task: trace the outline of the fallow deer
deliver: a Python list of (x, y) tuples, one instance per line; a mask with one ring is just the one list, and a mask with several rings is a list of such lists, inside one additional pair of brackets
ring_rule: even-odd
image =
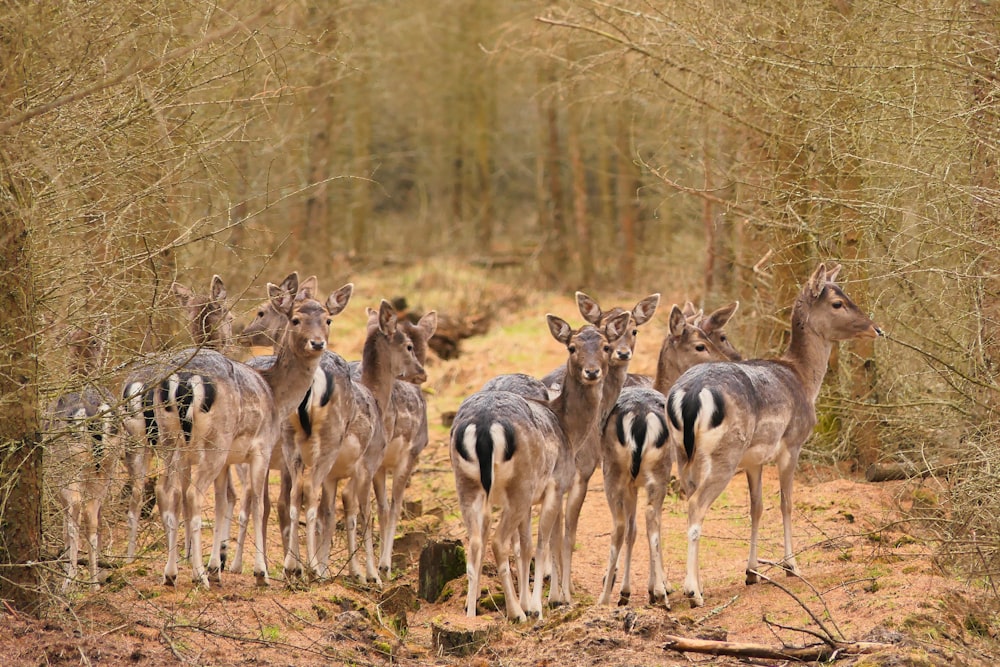
[[(560, 555), (562, 498), (572, 483), (575, 467), (570, 443), (583, 440), (598, 427), (602, 388), (612, 347), (609, 340), (617, 340), (625, 331), (630, 315), (623, 313), (607, 321), (601, 329), (588, 324), (578, 331), (553, 314), (546, 317), (552, 337), (565, 345), (569, 354), (563, 390), (551, 403), (531, 400), (510, 391), (481, 390), (464, 401), (457, 412), (450, 435), (450, 455), (468, 541), (467, 573), (469, 578), (466, 605), (467, 616), (475, 616), (484, 548), (490, 524), (491, 506), (498, 505), (503, 510), (491, 542), (503, 587), (508, 619), (526, 621), (526, 611), (541, 616), (542, 576), (536, 577), (534, 589), (529, 592), (529, 565), (532, 553), (531, 532), (531, 506), (540, 503), (537, 564), (548, 562), (550, 548)], [(520, 595), (514, 592), (508, 555), (515, 534), (519, 541), (518, 572)], [(558, 589), (562, 582), (553, 576), (552, 589)]]
[(665, 418), (665, 391), (688, 368), (700, 363), (727, 359), (702, 330), (692, 324), (675, 304), (670, 313), (668, 334), (661, 348), (654, 385), (658, 388), (627, 387), (622, 391), (604, 429), (602, 439), (602, 466), (605, 492), (614, 523), (607, 571), (599, 604), (609, 604), (616, 577), (618, 560), (624, 542), (622, 584), (619, 605), (629, 604), (631, 557), (637, 530), (637, 500), (639, 487), (645, 488), (647, 501), (645, 518), (650, 557), (648, 593), (650, 603), (669, 606), (660, 542), (660, 522), (663, 502), (668, 488), (673, 459), (671, 449), (665, 446), (668, 434)]
[[(377, 505), (381, 539), (379, 569), (382, 578), (387, 581), (391, 576), (392, 555), (396, 528), (402, 511), (404, 492), (421, 453), (429, 442), (426, 399), (419, 385), (409, 381), (395, 381), (392, 388), (386, 426), (387, 446), (382, 463), (375, 475), (373, 485)], [(412, 341), (414, 358), (420, 365), (425, 365), (429, 340), (436, 330), (437, 316), (435, 311), (429, 311), (416, 324), (406, 320), (399, 320), (399, 327)], [(391, 492), (387, 495), (386, 480), (388, 473), (392, 476)]]
[(860, 337), (878, 337), (881, 331), (834, 282), (841, 266), (828, 270), (822, 262), (814, 271), (793, 304), (791, 320), (791, 337), (786, 352), (778, 359), (700, 364), (685, 372), (672, 387), (667, 398), (668, 429), (678, 457), (681, 481), (688, 495), (688, 553), (684, 591), (695, 607), (705, 604), (698, 566), (699, 544), (704, 516), (740, 467), (745, 471), (750, 491), (751, 531), (746, 583), (752, 584), (758, 581), (757, 539), (763, 507), (761, 481), (763, 465), (776, 461), (779, 472), (784, 540), (784, 566), (790, 574), (798, 574), (793, 548), (791, 519), (794, 470), (802, 447), (816, 423), (815, 404), (835, 341)]
[[(124, 427), (130, 438), (125, 453), (125, 462), (129, 480), (130, 494), (127, 519), (128, 527), (127, 561), (131, 562), (135, 557), (139, 522), (142, 514), (144, 484), (158, 439), (153, 409), (155, 385), (171, 369), (164, 365), (163, 360), (150, 359), (135, 367), (125, 380), (123, 396), (126, 406)], [(222, 352), (230, 345), (232, 338), (232, 317), (227, 300), (227, 291), (223, 281), (217, 274), (211, 279), (209, 295), (202, 295), (177, 282), (172, 284), (172, 291), (185, 313), (194, 345), (198, 348), (213, 349)], [(230, 483), (228, 494), (235, 493)]]
[[(166, 364), (177, 369), (158, 385), (154, 409), (166, 471), (157, 482), (157, 500), (167, 537), (168, 560), (164, 570), (164, 582), (170, 586), (176, 582), (178, 516), (182, 503), (191, 538), (192, 579), (208, 588), (210, 578), (219, 581), (222, 553), (229, 528), (226, 516), (231, 507), (227, 492), (230, 465), (249, 463), (250, 502), (255, 530), (254, 574), (259, 586), (269, 583), (264, 550), (263, 502), (258, 501), (265, 489), (268, 464), (283, 423), (303, 398), (326, 346), (331, 316), (344, 307), (332, 295), (325, 305), (311, 298), (298, 296), (299, 280), (294, 272), (279, 286), (267, 285), (273, 307), (290, 320), (276, 350), (274, 365), (260, 372), (209, 349), (186, 351), (170, 356)], [(201, 535), (201, 507), (209, 485), (215, 486), (215, 517), (212, 548), (207, 573), (202, 562)]]
[(100, 529), (102, 520), (102, 507), (110, 488), (122, 445), (121, 422), (111, 394), (94, 383), (103, 363), (103, 336), (75, 327), (68, 337), (68, 347), (71, 357), (70, 377), (82, 384), (81, 389), (60, 395), (49, 412), (49, 428), (55, 431), (53, 444), (47, 455), (58, 462), (60, 472), (59, 497), (64, 513), (64, 538), (68, 556), (67, 573), (63, 586), (64, 591), (77, 577), (81, 526), (88, 546), (89, 585), (95, 589), (99, 584)]

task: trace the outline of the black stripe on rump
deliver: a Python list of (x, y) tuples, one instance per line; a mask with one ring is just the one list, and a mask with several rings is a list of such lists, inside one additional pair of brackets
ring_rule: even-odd
[(194, 393), (191, 383), (192, 373), (181, 373), (179, 376), (179, 382), (175, 398), (178, 405), (178, 414), (185, 437), (189, 442), (193, 426), (193, 422), (191, 413), (191, 409), (194, 399)]
[(334, 380), (332, 372), (330, 372), (324, 369), (323, 373), (326, 379), (326, 385), (325, 390), (320, 399), (320, 406), (326, 406), (331, 400), (334, 389)]
[(143, 394), (142, 398), (143, 416), (145, 427), (145, 431), (148, 442), (155, 447), (158, 443), (158, 430), (153, 407), (155, 395), (154, 396), (155, 389), (151, 388)]
[(211, 378), (205, 376), (201, 376), (202, 381), (202, 385), (204, 389), (204, 398), (200, 408), (201, 412), (208, 413), (213, 406), (216, 398), (216, 388)]
[[(681, 410), (684, 433), (684, 443), (685, 451), (689, 459), (693, 456), (695, 444), (695, 423), (701, 408), (700, 390), (693, 390), (685, 394), (682, 400)], [(709, 421), (709, 428), (717, 428), (725, 418), (725, 406), (721, 392), (712, 386), (709, 390), (715, 407)]]

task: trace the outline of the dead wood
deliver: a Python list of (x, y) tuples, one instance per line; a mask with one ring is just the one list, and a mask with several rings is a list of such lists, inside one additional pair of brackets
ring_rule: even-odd
[(688, 652), (720, 656), (784, 660), (794, 660), (803, 662), (830, 661), (842, 656), (863, 655), (893, 648), (891, 644), (868, 642), (834, 642), (802, 647), (788, 647), (776, 648), (763, 645), (738, 642), (718, 641), (688, 638), (667, 634), (664, 649), (682, 652)]

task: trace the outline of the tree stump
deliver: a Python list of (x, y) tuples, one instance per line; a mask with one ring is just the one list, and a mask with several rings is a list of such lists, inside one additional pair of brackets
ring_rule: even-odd
[(496, 623), (491, 621), (487, 623), (474, 619), (463, 619), (463, 627), (456, 627), (448, 621), (433, 621), (431, 625), (433, 650), (439, 655), (467, 656), (476, 653), (481, 649), (492, 639), (500, 634), (500, 626)]
[(430, 602), (436, 601), (440, 595), (446, 583), (466, 573), (466, 559), (464, 550), (460, 541), (446, 540), (439, 542), (431, 542), (421, 551), (419, 563), (419, 586), (418, 593), (419, 597)]

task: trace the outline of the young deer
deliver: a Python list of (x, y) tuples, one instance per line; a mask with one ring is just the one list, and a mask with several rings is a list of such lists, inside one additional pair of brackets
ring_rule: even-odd
[[(557, 590), (566, 596), (561, 599), (556, 597), (555, 602), (569, 602), (572, 594), (571, 564), (580, 515), (588, 489), (589, 481), (601, 459), (601, 434), (628, 376), (628, 367), (637, 341), (638, 327), (647, 323), (653, 316), (659, 303), (660, 296), (657, 292), (639, 301), (629, 312), (617, 307), (604, 312), (596, 301), (582, 292), (577, 292), (577, 300), (581, 315), (592, 324), (598, 325), (623, 313), (629, 314), (630, 318), (624, 335), (612, 342), (613, 348), (609, 361), (608, 374), (603, 386), (598, 426), (579, 441), (571, 441), (574, 452), (576, 471), (571, 488), (565, 502), (562, 553), (559, 558), (564, 567), (561, 574), (563, 581)], [(550, 394), (560, 391), (560, 368), (545, 377), (542, 381), (549, 389)]]
[[(254, 574), (260, 586), (268, 583), (264, 549), (263, 503), (259, 501), (266, 488), (268, 464), (284, 420), (292, 413), (304, 395), (326, 347), (331, 317), (345, 306), (331, 296), (325, 305), (299, 293), (298, 275), (293, 273), (279, 286), (267, 284), (272, 306), (286, 315), (289, 321), (271, 367), (260, 372), (211, 350), (184, 351), (169, 358), (167, 364), (177, 370), (159, 384), (154, 409), (166, 471), (157, 482), (157, 500), (167, 537), (168, 558), (164, 573), (164, 583), (174, 586), (177, 573), (177, 538), (178, 516), (182, 501), (191, 539), (190, 557), (194, 581), (208, 587), (210, 578), (219, 582), (222, 555), (228, 534), (231, 505), (227, 492), (230, 465), (245, 463), (250, 465), (249, 480), (255, 535)], [(202, 561), (201, 536), (201, 509), (208, 486), (215, 484), (215, 521), (213, 527), (213, 544), (206, 574)]]
[(67, 575), (63, 585), (65, 591), (77, 577), (81, 524), (89, 547), (88, 561), (91, 587), (98, 587), (101, 510), (110, 488), (115, 467), (121, 453), (121, 426), (118, 414), (112, 407), (114, 400), (110, 393), (89, 383), (95, 378), (102, 364), (104, 343), (101, 337), (75, 327), (67, 339), (71, 358), (71, 375), (85, 384), (80, 390), (60, 395), (51, 410), (49, 428), (58, 429), (49, 455), (59, 462), (59, 467), (69, 476), (59, 478), (59, 497), (65, 514), (64, 539), (68, 554)]
[(636, 536), (637, 500), (639, 487), (645, 488), (647, 497), (646, 524), (650, 555), (648, 594), (650, 605), (663, 604), (669, 608), (660, 542), (660, 525), (663, 501), (667, 492), (673, 460), (670, 448), (664, 446), (668, 435), (665, 419), (665, 391), (686, 369), (703, 362), (724, 360), (728, 357), (715, 346), (706, 334), (687, 319), (679, 307), (674, 305), (669, 316), (669, 332), (661, 348), (655, 382), (656, 389), (641, 387), (626, 387), (621, 393), (603, 431), (601, 456), (605, 492), (614, 523), (607, 571), (599, 604), (610, 604), (612, 589), (615, 583), (618, 559), (624, 541), (623, 574), (619, 605), (627, 605), (630, 598), (631, 555)]
[[(297, 549), (297, 534), (299, 503), (290, 502), (294, 473), (302, 471), (302, 459), (297, 443), (301, 440), (310, 440), (329, 411), (334, 410), (330, 403), (348, 405), (351, 387), (347, 362), (327, 348), (323, 353), (309, 386), (297, 407), (282, 426), (280, 438), (272, 450), (268, 469), (280, 471), (281, 485), (277, 506), (287, 576), (301, 575), (301, 567), (288, 565), (289, 548), (293, 546)], [(271, 301), (264, 301), (258, 308), (255, 318), (241, 333), (240, 341), (252, 346), (276, 348), (289, 322), (287, 314), (275, 307)], [(230, 571), (241, 572), (243, 554), (251, 504), (249, 498), (248, 471), (245, 465), (236, 468), (244, 488), (244, 497), (241, 502), (235, 553), (230, 562)], [(348, 283), (337, 290), (330, 298), (339, 305), (330, 314), (336, 315), (343, 311), (353, 295), (353, 284)], [(274, 365), (276, 357), (272, 354), (252, 358), (246, 363), (257, 370), (266, 370)], [(318, 293), (318, 282), (314, 275), (300, 283), (299, 295), (310, 298)], [(270, 512), (269, 494), (264, 494), (263, 511), (265, 525)]]
[[(123, 426), (129, 437), (129, 444), (126, 448), (125, 461), (129, 480), (130, 496), (127, 519), (128, 527), (127, 563), (135, 559), (138, 527), (142, 512), (144, 484), (158, 439), (153, 407), (155, 386), (171, 369), (155, 359), (141, 364), (130, 372), (124, 384), (123, 398), (127, 408)], [(172, 291), (185, 312), (193, 342), (196, 347), (223, 351), (230, 345), (232, 338), (232, 316), (227, 301), (227, 291), (222, 279), (215, 274), (211, 281), (208, 295), (197, 294), (189, 288), (174, 281)], [(235, 494), (230, 483), (228, 494)]]
[[(409, 479), (423, 450), (429, 442), (426, 399), (419, 385), (406, 381), (395, 381), (392, 388), (389, 409), (386, 414), (387, 447), (382, 463), (374, 477), (373, 486), (376, 500), (381, 538), (379, 568), (382, 578), (387, 581), (391, 578), (392, 555), (396, 528), (402, 511), (403, 497)], [(399, 320), (400, 330), (408, 336), (413, 346), (413, 356), (421, 366), (425, 364), (429, 340), (437, 328), (437, 316), (435, 311), (429, 311), (415, 324), (406, 320)], [(386, 476), (391, 473), (392, 477), (391, 496), (386, 493)]]
[[(384, 456), (386, 436), (383, 416), (395, 378), (404, 378), (422, 382), (426, 375), (415, 357), (411, 340), (400, 328), (394, 311), (388, 302), (383, 301), (379, 311), (371, 311), (359, 379), (354, 379), (350, 366), (338, 355), (329, 351), (324, 355), (309, 392), (290, 421), (290, 436), (282, 439), (282, 448), (290, 476), (286, 498), (284, 488), (279, 505), (287, 507), (288, 525), (283, 527), (283, 540), (286, 544), (285, 571), (291, 577), (302, 573), (297, 526), (300, 506), (305, 506), (307, 566), (314, 577), (328, 577), (329, 550), (335, 523), (334, 505), (338, 480), (349, 479), (344, 496), (351, 574), (361, 580), (380, 581), (375, 565), (374, 552), (368, 518), (372, 479)], [(365, 573), (358, 567), (356, 542), (360, 514), (368, 560)], [(273, 318), (262, 310), (257, 320), (244, 330), (251, 335), (268, 329)]]
[[(507, 616), (512, 620), (526, 621), (526, 611), (541, 615), (542, 577), (538, 576), (530, 594), (528, 582), (531, 553), (531, 506), (540, 503), (537, 564), (548, 562), (550, 549), (554, 546), (560, 554), (562, 498), (572, 482), (574, 467), (570, 443), (584, 440), (588, 433), (597, 429), (602, 388), (612, 347), (608, 340), (617, 340), (625, 331), (630, 315), (622, 312), (599, 329), (590, 324), (577, 331), (559, 317), (546, 316), (552, 337), (565, 345), (569, 354), (563, 390), (550, 404), (532, 400), (506, 390), (483, 390), (469, 397), (460, 406), (451, 430), (450, 453), (463, 520), (468, 534), (467, 571), (469, 580), (466, 607), (467, 615), (475, 617), (484, 548), (490, 523), (491, 506), (499, 505), (503, 512), (493, 535), (492, 547), (505, 595)], [(520, 546), (518, 561), (519, 597), (514, 591), (508, 555), (515, 534)], [(561, 580), (554, 575), (552, 589), (558, 589)]]
[(882, 332), (834, 282), (841, 266), (828, 270), (822, 262), (814, 271), (793, 305), (790, 343), (780, 359), (700, 364), (679, 377), (667, 396), (667, 412), (670, 435), (676, 449), (683, 484), (688, 494), (688, 555), (684, 592), (696, 607), (704, 603), (698, 567), (698, 547), (704, 518), (709, 508), (741, 466), (745, 471), (750, 491), (751, 531), (746, 584), (757, 583), (757, 544), (760, 518), (763, 510), (761, 479), (763, 465), (775, 460), (778, 464), (784, 537), (784, 565), (791, 574), (798, 574), (792, 543), (791, 523), (793, 475), (800, 451), (816, 422), (815, 405), (834, 342), (859, 337), (878, 337)]

